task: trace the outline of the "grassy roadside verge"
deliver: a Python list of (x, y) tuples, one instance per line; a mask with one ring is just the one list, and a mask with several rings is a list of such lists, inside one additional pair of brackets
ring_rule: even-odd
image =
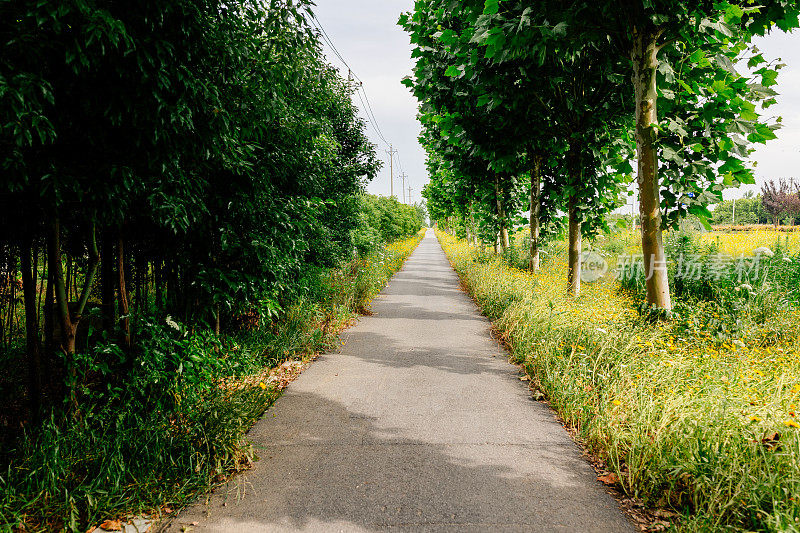
[(700, 316), (661, 325), (648, 324), (636, 314), (636, 302), (625, 296), (612, 281), (587, 286), (582, 297), (573, 300), (565, 295), (563, 255), (552, 249), (539, 273), (532, 274), (509, 266), (501, 257), (486, 254), (446, 234), (437, 233), (444, 250), (468, 290), (508, 344), (516, 361), (524, 364), (533, 381), (568, 424), (576, 428), (580, 440), (618, 476), (620, 488), (651, 506), (670, 509), (684, 516), (674, 527), (684, 531), (752, 530), (771, 531), (800, 531), (800, 443), (795, 412), (800, 401), (800, 359), (798, 355), (798, 314), (775, 312), (765, 314), (760, 324), (744, 333), (740, 343), (718, 342), (693, 324)]
[(347, 327), (401, 266), (423, 237), (424, 229), (414, 236), (394, 243), (367, 258), (354, 260), (341, 269), (329, 272), (315, 292), (286, 310), (279, 319), (235, 336), (218, 338), (208, 331), (191, 331), (169, 318), (142, 328), (150, 337), (141, 338), (142, 354), (122, 382), (108, 368), (107, 361), (118, 356), (111, 348), (99, 348), (84, 356), (79, 370), (88, 386), (82, 395), (79, 416), (69, 420), (49, 419), (40, 431), (21, 437), (13, 449), (2, 450), (0, 478), (0, 531), (84, 531), (102, 521), (144, 514), (156, 515), (178, 507), (237, 470), (247, 468), (254, 457), (245, 435), (288, 383), (315, 354), (334, 345), (338, 332)]

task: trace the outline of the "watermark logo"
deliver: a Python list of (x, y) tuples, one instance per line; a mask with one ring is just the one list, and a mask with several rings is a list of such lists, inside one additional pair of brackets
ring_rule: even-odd
[(581, 253), (581, 274), (580, 272), (581, 281), (590, 283), (598, 280), (605, 276), (609, 269), (608, 264), (604, 258), (598, 253), (594, 251), (585, 251)]

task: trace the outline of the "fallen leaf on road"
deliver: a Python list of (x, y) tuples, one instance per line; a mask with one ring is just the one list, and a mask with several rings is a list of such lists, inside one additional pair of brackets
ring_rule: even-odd
[(122, 531), (122, 526), (121, 521), (117, 520), (107, 520), (100, 524), (99, 528), (109, 531)]
[(597, 476), (597, 480), (607, 485), (614, 485), (620, 482), (617, 474), (613, 473), (609, 473), (602, 476)]

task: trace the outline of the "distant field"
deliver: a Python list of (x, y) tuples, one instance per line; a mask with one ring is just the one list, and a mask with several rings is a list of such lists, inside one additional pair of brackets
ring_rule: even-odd
[[(711, 232), (692, 232), (701, 245), (717, 244), (719, 252), (733, 256), (750, 255), (755, 248), (765, 246), (775, 251), (780, 248), (792, 254), (800, 251), (800, 231), (791, 231), (775, 229), (770, 226), (737, 226), (732, 228), (728, 226), (716, 227)], [(594, 245), (616, 254), (636, 254), (641, 253), (641, 240), (639, 230), (625, 230), (612, 235), (599, 235)], [(675, 236), (675, 232), (670, 232), (665, 234), (666, 241)], [(793, 226), (783, 227), (781, 228), (793, 228)]]
[(754, 248), (766, 246), (774, 250), (779, 247), (786, 249), (790, 252), (800, 251), (800, 232), (788, 232), (771, 229), (757, 229), (748, 231), (715, 231), (704, 233), (700, 236), (701, 242), (705, 244), (717, 243), (720, 252), (736, 256), (750, 254)]

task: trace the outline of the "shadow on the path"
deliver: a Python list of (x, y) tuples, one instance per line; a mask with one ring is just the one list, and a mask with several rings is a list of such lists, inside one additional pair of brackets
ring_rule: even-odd
[(471, 299), (459, 289), (457, 279), (435, 239), (426, 239), (373, 305), (373, 315), (345, 334), (343, 353), (323, 355), (258, 422), (248, 435), (260, 457), (253, 468), (215, 490), (207, 503), (197, 503), (178, 516), (169, 530), (244, 532), (281, 531), (420, 531), (633, 532), (632, 526), (595, 478), (594, 473), (547, 407), (531, 401), (499, 346), (485, 342), (491, 324), (478, 314)]
[[(398, 343), (393, 337), (370, 331), (354, 331), (347, 334), (346, 354), (370, 363), (393, 368), (403, 368), (422, 367), (433, 368), (451, 373), (468, 375), (475, 374), (492, 374), (500, 376), (511, 376), (515, 368), (507, 363), (507, 354), (498, 347), (496, 359), (487, 354), (486, 350), (477, 350), (466, 345), (454, 349), (450, 347), (422, 347), (409, 343)], [(374, 349), (377, 345), (382, 349)]]
[(381, 428), (365, 413), (354, 412), (324, 396), (305, 393), (275, 405), (282, 415), (262, 421), (250, 434), (261, 458), (252, 470), (216, 490), (208, 505), (197, 504), (175, 519), (171, 531), (196, 522), (192, 531), (373, 531), (390, 527), (416, 531), (481, 531), (490, 528), (505, 531), (632, 531), (631, 526), (593, 477), (591, 470), (566, 439), (563, 445), (522, 446), (489, 444), (439, 444), (405, 437), (402, 428)]

